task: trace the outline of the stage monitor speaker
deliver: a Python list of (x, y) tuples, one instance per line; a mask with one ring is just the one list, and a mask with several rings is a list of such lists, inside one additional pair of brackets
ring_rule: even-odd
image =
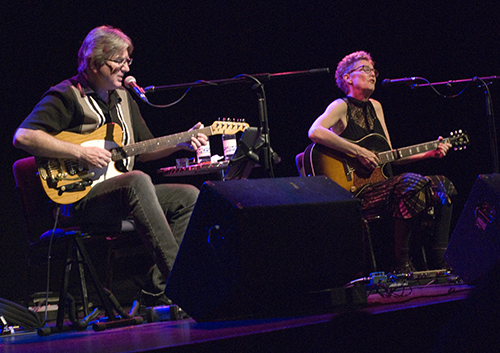
[(454, 272), (468, 284), (473, 284), (485, 274), (500, 258), (500, 225), (499, 221), (500, 189), (500, 174), (484, 174), (478, 176), (461, 215), (454, 230), (449, 244), (445, 254), (447, 264), (452, 267)]
[[(332, 297), (350, 296), (341, 290), (337, 291), (331, 289), (341, 288), (358, 276), (363, 264), (361, 208), (360, 201), (326, 176), (308, 177), (208, 181), (203, 184), (164, 293), (176, 304), (198, 322), (264, 317), (274, 317), (307, 311), (322, 311)], [(322, 298), (328, 298), (322, 305)]]

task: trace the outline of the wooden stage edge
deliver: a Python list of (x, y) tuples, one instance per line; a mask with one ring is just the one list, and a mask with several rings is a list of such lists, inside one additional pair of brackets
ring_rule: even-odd
[(41, 337), (34, 332), (0, 336), (0, 352), (72, 352), (76, 353), (85, 352), (273, 352), (355, 352), (370, 349), (385, 351), (425, 352), (430, 350), (436, 343), (442, 330), (460, 309), (473, 287), (460, 283), (452, 284), (446, 283), (410, 286), (398, 288), (389, 293), (369, 293), (366, 305), (360, 308), (327, 313), (319, 315), (233, 321), (198, 323), (192, 319), (146, 323), (139, 325), (96, 332), (91, 328), (78, 332), (72, 331)]

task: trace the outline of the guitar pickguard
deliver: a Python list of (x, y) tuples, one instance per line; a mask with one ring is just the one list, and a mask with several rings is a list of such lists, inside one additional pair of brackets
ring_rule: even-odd
[[(306, 148), (304, 159), (304, 166), (308, 175), (326, 175), (342, 187), (356, 195), (365, 187), (370, 184), (383, 180), (385, 177), (380, 167), (373, 170), (366, 169), (358, 159), (319, 144), (312, 144)], [(372, 134), (354, 143), (376, 152), (383, 151), (389, 149), (389, 145), (383, 136), (376, 134)]]

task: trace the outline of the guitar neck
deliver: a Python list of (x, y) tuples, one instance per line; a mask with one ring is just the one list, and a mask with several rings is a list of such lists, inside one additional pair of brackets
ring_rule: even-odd
[(433, 141), (402, 148), (378, 153), (378, 156), (382, 164), (392, 162), (399, 159), (411, 156), (417, 154), (429, 151), (434, 150), (438, 147), (439, 143), (444, 143), (448, 142), (448, 138), (440, 141)]
[(212, 126), (208, 126), (201, 129), (192, 130), (152, 139), (124, 146), (117, 149), (114, 149), (112, 157), (113, 161), (118, 161), (125, 158), (145, 153), (152, 152), (174, 147), (180, 143), (189, 142), (193, 136), (197, 136), (198, 133), (202, 133), (208, 136), (213, 135)]

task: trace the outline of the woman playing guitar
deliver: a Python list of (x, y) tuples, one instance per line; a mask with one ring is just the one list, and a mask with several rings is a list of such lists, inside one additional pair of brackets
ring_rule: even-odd
[[(411, 233), (422, 214), (435, 211), (435, 225), (433, 243), (429, 259), (429, 267), (436, 269), (445, 268), (444, 254), (448, 241), (452, 207), (449, 196), (456, 193), (454, 186), (446, 177), (440, 176), (425, 177), (411, 172), (392, 177), (390, 169), (380, 172), (380, 166), (384, 164), (377, 153), (380, 146), (368, 146), (353, 141), (363, 141), (368, 136), (378, 136), (378, 142), (385, 141), (388, 149), (393, 150), (381, 103), (369, 97), (374, 91), (378, 72), (374, 67), (374, 62), (369, 54), (363, 51), (358, 51), (346, 56), (338, 65), (335, 75), (338, 87), (346, 93), (347, 97), (335, 100), (327, 108), (324, 113), (315, 120), (309, 131), (310, 138), (324, 155), (344, 155), (347, 162), (343, 164), (344, 178), (363, 180), (364, 185), (354, 185), (352, 191), (362, 200), (363, 216), (369, 221), (389, 212), (394, 220), (395, 236), (395, 272), (406, 273), (415, 271), (408, 252)], [(391, 154), (393, 163), (405, 163), (430, 158), (443, 158), (452, 145), (440, 137), (434, 148), (406, 156), (398, 155), (396, 150)], [(304, 165), (314, 168), (313, 153), (305, 152)]]

